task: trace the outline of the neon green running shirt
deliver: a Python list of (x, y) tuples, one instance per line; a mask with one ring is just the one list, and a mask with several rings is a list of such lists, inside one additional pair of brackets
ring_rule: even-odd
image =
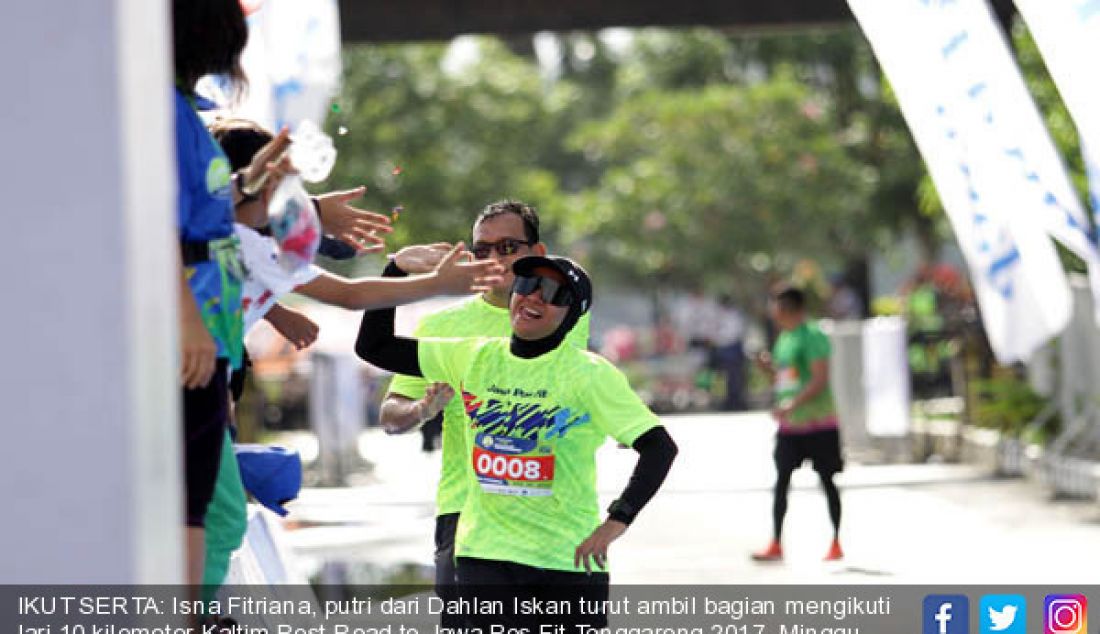
[[(426, 316), (420, 321), (414, 332), (414, 337), (509, 337), (511, 332), (508, 309), (494, 306), (479, 296), (470, 300)], [(462, 510), (465, 500), (468, 464), (465, 434), (465, 416), (460, 398), (456, 396), (444, 409), (442, 440), (442, 467), (436, 499), (437, 515), (457, 513)], [(395, 374), (387, 392), (415, 400), (423, 397), (429, 382), (422, 378)], [(566, 341), (575, 347), (586, 349), (589, 336), (590, 316), (586, 313), (568, 335)]]
[[(775, 389), (776, 402), (781, 403), (801, 393), (812, 378), (812, 365), (815, 361), (828, 360), (831, 350), (829, 340), (816, 323), (807, 321), (790, 331), (781, 332), (774, 345), (772, 356), (776, 368)], [(836, 415), (831, 389), (827, 388), (793, 411), (787, 420), (780, 420), (780, 432), (821, 427), (836, 427)]]
[(459, 386), (465, 417), (467, 497), (456, 534), (456, 555), (512, 562), (542, 568), (576, 572), (573, 559), (576, 548), (600, 523), (596, 485), (595, 452), (609, 435), (627, 446), (660, 422), (631, 389), (624, 375), (601, 356), (566, 345), (531, 360), (512, 355), (507, 338), (419, 339), (419, 364), (425, 379)]

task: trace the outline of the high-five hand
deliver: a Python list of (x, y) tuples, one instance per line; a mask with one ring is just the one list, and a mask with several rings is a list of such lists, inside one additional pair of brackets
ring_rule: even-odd
[(505, 269), (493, 260), (473, 260), (472, 254), (465, 250), (465, 244), (460, 242), (444, 256), (435, 270), (440, 294), (460, 295), (470, 293), (487, 292), (494, 285), (500, 283)]
[(367, 191), (364, 185), (350, 190), (327, 193), (316, 197), (322, 226), (326, 233), (345, 243), (358, 249), (360, 254), (383, 251), (385, 247), (385, 235), (393, 231), (390, 219), (385, 215), (356, 208), (348, 203), (359, 198)]

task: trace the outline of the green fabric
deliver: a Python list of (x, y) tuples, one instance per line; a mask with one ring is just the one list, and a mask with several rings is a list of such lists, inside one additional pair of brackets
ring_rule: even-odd
[(468, 449), (466, 473), (467, 495), (456, 536), (456, 555), (514, 562), (536, 567), (574, 572), (573, 551), (599, 524), (595, 453), (609, 435), (627, 446), (660, 422), (632, 390), (625, 377), (608, 360), (568, 345), (530, 360), (511, 355), (507, 338), (425, 339), (419, 341), (419, 364), (426, 379), (460, 386), (466, 417), (463, 427)]
[(205, 532), (206, 550), (203, 579), (203, 599), (207, 601), (214, 599), (227, 574), (232, 553), (242, 545), (247, 528), (247, 499), (240, 475), (231, 435), (227, 430), (223, 446), (221, 459), (213, 497), (208, 507), (205, 522)]
[[(831, 348), (827, 337), (814, 322), (804, 322), (795, 329), (783, 332), (778, 336), (773, 349), (773, 362), (776, 369), (775, 394), (777, 403), (782, 403), (798, 395), (812, 379), (812, 362), (829, 359)], [(807, 423), (826, 420), (835, 416), (835, 407), (830, 389), (826, 388), (807, 402), (792, 411), (787, 422), (795, 426)]]
[[(479, 296), (468, 301), (424, 317), (413, 332), (415, 337), (509, 337), (511, 332), (508, 309), (493, 306)], [(468, 459), (465, 436), (465, 416), (461, 401), (457, 396), (444, 409), (442, 441), (442, 468), (436, 499), (437, 515), (459, 513), (463, 508), (467, 483)], [(396, 394), (415, 400), (422, 398), (429, 382), (419, 377), (396, 375), (389, 387), (389, 394)], [(581, 349), (588, 347), (590, 317), (586, 313), (567, 337), (567, 342)]]

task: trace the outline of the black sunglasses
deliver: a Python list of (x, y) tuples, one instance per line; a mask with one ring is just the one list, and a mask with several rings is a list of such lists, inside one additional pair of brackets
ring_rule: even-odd
[(546, 303), (561, 307), (566, 307), (572, 304), (574, 299), (572, 291), (567, 285), (550, 278), (541, 276), (520, 276), (516, 275), (512, 288), (513, 292), (523, 296), (527, 296), (540, 289), (541, 299)]
[(518, 252), (521, 246), (530, 246), (532, 243), (528, 241), (511, 238), (505, 238), (495, 242), (476, 242), (472, 245), (470, 250), (477, 259), (485, 259), (489, 257), (492, 251), (496, 250), (496, 253), (503, 257), (512, 255)]

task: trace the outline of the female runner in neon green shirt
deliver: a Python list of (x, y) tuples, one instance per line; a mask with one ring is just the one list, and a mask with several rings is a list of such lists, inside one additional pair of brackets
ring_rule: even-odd
[[(470, 488), (456, 535), (456, 568), (460, 586), (526, 587), (525, 597), (538, 585), (573, 589), (568, 598), (595, 601), (608, 598), (608, 574), (593, 570), (592, 563), (606, 571), (608, 545), (620, 536), (661, 485), (677, 452), (674, 442), (615, 367), (601, 356), (563, 344), (566, 335), (592, 304), (592, 287), (585, 270), (566, 258), (533, 256), (517, 260), (510, 309), (512, 338), (406, 338), (393, 335), (393, 309), (366, 312), (355, 349), (364, 360), (388, 370), (450, 384), (461, 397), (468, 420), (467, 437)], [(641, 455), (629, 483), (601, 523), (597, 500), (595, 452), (608, 436), (635, 448)], [(509, 615), (505, 623), (526, 623), (520, 615)], [(392, 263), (383, 275), (402, 274)], [(472, 615), (470, 625), (481, 625), (480, 616)], [(583, 621), (598, 626), (588, 614)], [(499, 616), (484, 623), (502, 623)]]

